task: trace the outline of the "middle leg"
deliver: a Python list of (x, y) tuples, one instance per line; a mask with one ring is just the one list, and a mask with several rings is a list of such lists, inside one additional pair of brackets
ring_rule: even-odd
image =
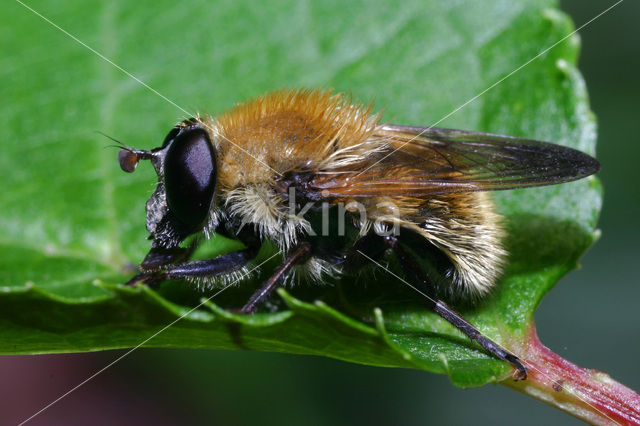
[(256, 291), (250, 298), (248, 302), (238, 311), (243, 314), (251, 314), (255, 312), (260, 304), (284, 281), (284, 279), (294, 265), (303, 261), (307, 258), (311, 251), (311, 246), (308, 242), (304, 242), (289, 252), (289, 254), (284, 261), (264, 284), (261, 288)]

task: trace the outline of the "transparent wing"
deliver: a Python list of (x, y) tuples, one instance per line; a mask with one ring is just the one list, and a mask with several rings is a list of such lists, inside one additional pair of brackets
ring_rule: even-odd
[(588, 155), (574, 149), (544, 142), (507, 136), (447, 129), (386, 125), (374, 136), (383, 138), (389, 142), (389, 148), (364, 161), (357, 166), (358, 170), (341, 170), (315, 176), (307, 187), (319, 197), (417, 196), (446, 193), (499, 190), (548, 185), (576, 180), (596, 173), (600, 167), (598, 161)]

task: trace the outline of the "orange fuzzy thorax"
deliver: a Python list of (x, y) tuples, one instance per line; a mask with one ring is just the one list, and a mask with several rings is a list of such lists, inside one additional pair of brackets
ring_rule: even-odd
[(214, 120), (212, 124), (217, 134), (219, 162), (218, 184), (223, 192), (245, 184), (272, 182), (278, 175), (293, 171), (318, 170), (332, 152), (361, 144), (367, 139), (376, 128), (378, 117), (370, 113), (371, 109), (349, 103), (342, 96), (326, 91), (294, 90), (283, 90), (268, 94), (238, 105)]

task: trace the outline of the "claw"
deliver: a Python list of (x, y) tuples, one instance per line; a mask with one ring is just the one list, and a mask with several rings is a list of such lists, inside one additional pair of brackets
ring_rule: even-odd
[(166, 274), (159, 272), (144, 272), (136, 275), (127, 281), (124, 285), (132, 287), (140, 283), (145, 284), (150, 287), (157, 287), (162, 281), (166, 280)]
[(528, 374), (527, 369), (517, 356), (510, 354), (505, 357), (507, 361), (511, 363), (515, 368), (513, 373), (513, 377), (515, 381), (525, 380)]

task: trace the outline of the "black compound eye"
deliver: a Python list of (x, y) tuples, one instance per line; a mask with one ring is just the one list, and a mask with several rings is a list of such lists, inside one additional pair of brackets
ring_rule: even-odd
[(174, 137), (166, 155), (164, 167), (165, 186), (168, 206), (173, 215), (185, 227), (184, 231), (189, 232), (202, 225), (208, 214), (214, 194), (216, 182), (216, 164), (214, 148), (206, 131), (201, 128), (195, 128), (186, 130)]
[(195, 125), (198, 123), (197, 119), (193, 117), (184, 120), (180, 123), (175, 125), (168, 133), (165, 138), (161, 146), (163, 148), (165, 147), (181, 132), (183, 128)]
[(163, 148), (167, 146), (177, 135), (180, 131), (180, 127), (178, 126), (174, 126), (169, 132), (166, 136), (161, 146)]

